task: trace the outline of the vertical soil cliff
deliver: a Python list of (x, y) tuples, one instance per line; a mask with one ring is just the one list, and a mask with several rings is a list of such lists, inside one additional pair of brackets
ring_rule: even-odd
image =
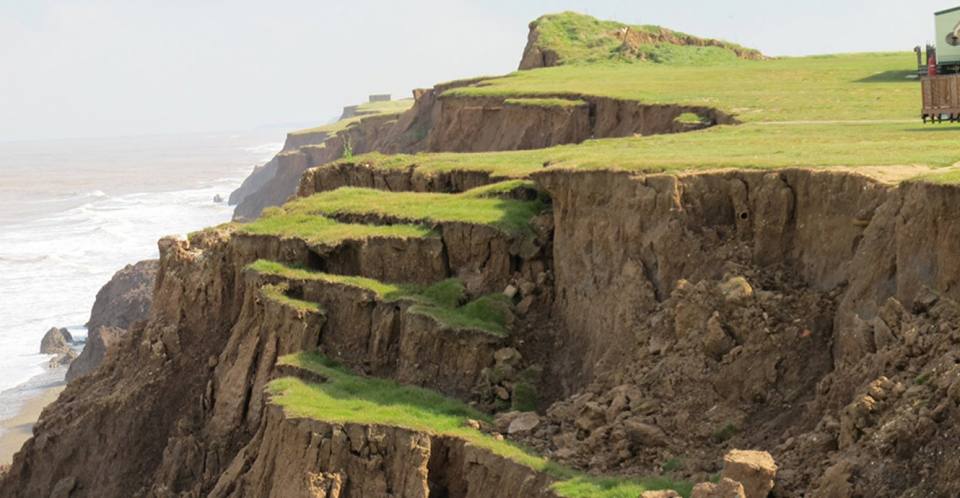
[[(712, 108), (703, 106), (648, 105), (637, 102), (577, 95), (561, 95), (533, 98), (476, 98), (446, 94), (453, 90), (482, 83), (481, 78), (438, 85), (431, 89), (414, 91), (414, 105), (403, 114), (366, 117), (334, 134), (319, 133), (289, 138), (283, 150), (268, 163), (256, 169), (238, 190), (231, 195), (231, 203), (238, 203), (233, 217), (238, 220), (253, 220), (267, 207), (281, 205), (296, 193), (299, 180), (308, 168), (344, 158), (350, 155), (377, 152), (389, 153), (502, 151), (540, 148), (563, 144), (579, 143), (589, 139), (686, 132), (718, 124), (731, 124), (736, 122), (732, 116)], [(685, 114), (693, 114), (699, 117), (699, 123), (686, 123), (676, 119)]]
[(145, 260), (119, 270), (98, 292), (87, 324), (88, 334), (87, 340), (81, 353), (71, 364), (65, 378), (70, 381), (90, 372), (100, 364), (108, 348), (118, 340), (135, 323), (149, 318), (156, 275), (159, 266), (157, 260)]
[[(545, 492), (551, 478), (457, 442), (404, 430), (288, 419), (263, 396), (268, 380), (284, 374), (274, 366), (279, 355), (316, 348), (361, 372), (425, 386), (485, 404), (484, 373), (498, 347), (511, 346), (546, 372), (537, 380), (545, 419), (536, 430), (514, 437), (572, 467), (646, 474), (672, 460), (672, 471), (696, 480), (714, 472), (721, 453), (733, 445), (768, 449), (779, 462), (778, 495), (853, 496), (948, 496), (958, 488), (951, 466), (958, 456), (955, 422), (960, 413), (960, 358), (954, 352), (960, 321), (953, 254), (958, 250), (956, 188), (917, 183), (889, 186), (857, 174), (788, 170), (775, 172), (722, 172), (680, 176), (546, 170), (534, 178), (552, 200), (544, 250), (530, 250), (466, 226), (441, 225), (440, 239), (373, 239), (318, 246), (302, 241), (211, 230), (188, 241), (164, 240), (152, 318), (113, 347), (100, 370), (71, 384), (58, 402), (49, 408), (0, 485), (0, 496), (262, 496), (268, 487), (300, 496), (380, 496), (385, 488), (399, 496), (426, 496), (424, 489), (443, 496), (532, 496)], [(338, 274), (398, 281), (476, 275), (476, 293), (514, 285), (541, 299), (518, 304), (510, 338), (451, 332), (401, 302), (390, 302), (367, 291), (322, 280), (262, 273), (244, 268), (262, 258)], [(342, 166), (312, 170), (302, 189), (320, 190), (352, 183), (408, 189), (450, 184), (357, 167), (348, 173)], [(261, 289), (278, 284), (287, 295), (318, 305), (311, 311), (266, 298)]]

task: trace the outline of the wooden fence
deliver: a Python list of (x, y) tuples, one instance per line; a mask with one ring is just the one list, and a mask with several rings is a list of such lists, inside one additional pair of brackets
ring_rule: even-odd
[(960, 120), (960, 74), (951, 74), (949, 75), (925, 76), (921, 79), (922, 87), (923, 110), (922, 115), (925, 123), (928, 119), (939, 122), (945, 119), (952, 121)]

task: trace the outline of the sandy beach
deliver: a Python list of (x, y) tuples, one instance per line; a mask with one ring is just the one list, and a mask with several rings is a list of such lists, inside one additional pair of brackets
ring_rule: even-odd
[(65, 383), (61, 377), (60, 381), (47, 382), (30, 388), (30, 390), (21, 392), (21, 406), (16, 415), (11, 418), (0, 421), (0, 465), (9, 464), (12, 460), (13, 455), (18, 451), (26, 440), (32, 436), (32, 429), (39, 417), (44, 407), (54, 401), (64, 389)]

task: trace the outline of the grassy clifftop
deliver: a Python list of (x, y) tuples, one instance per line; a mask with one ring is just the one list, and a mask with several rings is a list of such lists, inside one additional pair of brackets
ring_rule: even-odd
[(911, 76), (915, 65), (913, 53), (864, 53), (760, 60), (733, 59), (709, 65), (678, 65), (647, 63), (618, 63), (576, 64), (522, 71), (449, 91), (444, 95), (464, 97), (492, 96), (510, 98), (610, 98), (654, 105), (683, 105), (716, 108), (734, 117), (740, 124), (719, 126), (689, 133), (588, 140), (584, 143), (534, 150), (471, 154), (420, 154), (413, 156), (366, 156), (357, 159), (385, 167), (416, 165), (427, 170), (481, 170), (508, 177), (522, 177), (545, 167), (617, 169), (650, 172), (721, 168), (846, 167), (903, 167), (899, 179), (912, 178), (920, 167), (924, 179), (950, 181), (958, 175), (950, 173), (960, 154), (955, 149), (956, 131), (952, 125), (924, 125), (920, 119), (920, 84)]
[(323, 132), (332, 135), (349, 127), (365, 118), (376, 116), (398, 115), (410, 108), (414, 104), (412, 99), (394, 100), (362, 103), (356, 106), (355, 115), (329, 124), (317, 127), (293, 131), (289, 134), (296, 136)]
[(546, 65), (587, 64), (607, 61), (626, 62), (648, 62), (670, 64), (710, 64), (739, 59), (759, 59), (763, 57), (759, 51), (721, 40), (702, 38), (653, 25), (630, 25), (614, 21), (599, 20), (573, 11), (542, 16), (530, 24), (531, 36), (521, 69), (531, 68), (532, 59), (527, 59), (526, 54), (543, 54)]

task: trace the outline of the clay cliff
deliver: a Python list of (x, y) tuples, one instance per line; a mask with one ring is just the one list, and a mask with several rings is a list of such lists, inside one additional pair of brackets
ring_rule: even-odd
[[(325, 133), (290, 135), (283, 150), (269, 162), (255, 170), (231, 196), (230, 204), (237, 203), (234, 220), (253, 220), (266, 208), (283, 204), (296, 193), (300, 178), (308, 168), (365, 153), (470, 152), (534, 149), (582, 142), (589, 139), (685, 132), (719, 124), (731, 124), (737, 122), (732, 116), (707, 106), (651, 105), (630, 101), (571, 94), (558, 94), (549, 98), (480, 98), (456, 95), (453, 90), (484, 84), (481, 78), (441, 84), (429, 89), (415, 90), (413, 107), (400, 114), (385, 114), (362, 117), (343, 129), (331, 134)], [(689, 124), (676, 120), (682, 115), (691, 113), (699, 117), (699, 123)]]
[[(232, 224), (162, 241), (150, 319), (129, 324), (94, 372), (73, 381), (41, 417), (34, 434), (0, 478), (0, 497), (447, 497), (451, 498), (596, 496), (620, 482), (653, 475), (670, 478), (644, 482), (644, 488), (669, 487), (689, 493), (692, 483), (736, 475), (721, 461), (755, 448), (774, 471), (759, 487), (745, 476), (731, 485), (762, 497), (772, 486), (774, 496), (955, 496), (960, 488), (954, 463), (960, 460), (960, 267), (960, 188), (917, 180), (891, 185), (857, 172), (796, 168), (657, 173), (567, 169), (548, 165), (523, 178), (506, 179), (476, 168), (426, 169), (406, 155), (407, 165), (340, 160), (348, 142), (355, 151), (495, 151), (549, 146), (592, 138), (680, 132), (675, 117), (693, 111), (711, 123), (735, 123), (735, 118), (714, 109), (632, 103), (577, 95), (557, 95), (562, 105), (467, 96), (449, 91), (479, 83), (471, 80), (416, 93), (414, 107), (394, 119), (368, 118), (316, 146), (302, 145), (278, 156), (298, 198), (249, 224)], [(422, 409), (449, 402), (447, 413)]]
[(98, 292), (87, 324), (88, 336), (80, 355), (71, 363), (66, 375), (66, 380), (71, 381), (92, 371), (100, 364), (110, 346), (118, 341), (134, 323), (149, 319), (153, 297), (154, 283), (158, 267), (158, 260), (146, 260), (125, 267), (114, 274), (111, 279)]

